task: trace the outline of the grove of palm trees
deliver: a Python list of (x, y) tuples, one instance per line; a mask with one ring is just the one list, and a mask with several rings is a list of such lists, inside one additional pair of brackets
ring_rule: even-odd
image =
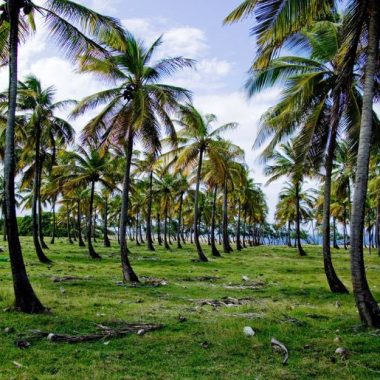
[[(380, 84), (380, 2), (376, 0), (244, 0), (181, 4), (172, 0), (145, 1), (0, 0), (0, 158), (3, 171), (0, 176), (1, 226), (3, 241), (0, 250), (0, 379), (328, 379), (380, 379), (380, 168), (380, 125), (378, 104)], [(208, 45), (200, 24), (213, 38), (215, 46)], [(168, 37), (158, 32), (155, 22), (166, 27)], [(236, 71), (249, 58), (249, 67)], [(232, 61), (216, 58), (216, 51)], [(185, 26), (171, 25), (182, 20)]]

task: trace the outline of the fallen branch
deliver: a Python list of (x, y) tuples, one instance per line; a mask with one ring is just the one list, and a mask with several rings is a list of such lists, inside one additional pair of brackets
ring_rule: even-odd
[(220, 300), (202, 300), (198, 301), (200, 305), (201, 306), (208, 305), (214, 307), (220, 307), (222, 306), (231, 307), (243, 305), (251, 301), (253, 299), (249, 298), (240, 298), (240, 299), (229, 297), (224, 297)]
[(68, 281), (85, 280), (89, 280), (90, 278), (89, 276), (87, 277), (68, 276), (67, 276), (63, 276), (65, 277), (52, 277), (52, 281), (55, 283), (67, 282)]
[(271, 339), (271, 344), (273, 347), (277, 347), (281, 349), (284, 353), (284, 356), (283, 365), (286, 365), (288, 361), (289, 357), (289, 352), (286, 346), (282, 343), (274, 338)]
[(37, 330), (32, 331), (34, 338), (46, 338), (52, 342), (64, 342), (73, 344), (77, 343), (95, 341), (112, 338), (118, 337), (130, 334), (135, 333), (139, 335), (143, 335), (147, 332), (157, 330), (162, 328), (163, 326), (159, 324), (128, 324), (118, 328), (112, 328), (108, 326), (98, 325), (99, 332), (91, 334), (81, 335), (75, 335), (57, 334), (55, 333)]

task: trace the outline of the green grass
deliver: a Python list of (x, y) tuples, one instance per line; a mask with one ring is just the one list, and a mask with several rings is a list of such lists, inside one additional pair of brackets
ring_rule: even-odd
[[(109, 249), (97, 247), (104, 258), (100, 261), (93, 261), (87, 257), (87, 251), (59, 240), (47, 253), (54, 262), (52, 266), (42, 265), (36, 260), (30, 239), (23, 239), (27, 269), (36, 292), (44, 304), (51, 309), (51, 313), (42, 315), (26, 315), (12, 311), (3, 311), (11, 306), (13, 299), (10, 270), (6, 254), (0, 254), (0, 379), (7, 379), (229, 379), (380, 379), (380, 330), (364, 329), (360, 326), (352, 295), (334, 295), (329, 292), (323, 272), (319, 247), (307, 247), (308, 256), (304, 258), (297, 257), (295, 250), (281, 247), (259, 247), (224, 255), (222, 259), (211, 259), (209, 263), (195, 263), (190, 260), (196, 256), (189, 244), (181, 251), (148, 253), (144, 248), (133, 248), (132, 262), (138, 275), (167, 279), (168, 285), (158, 287), (141, 286), (135, 287), (115, 285), (121, 278), (117, 245)], [(69, 334), (95, 332), (97, 322), (111, 325), (119, 321), (159, 323), (165, 324), (162, 330), (148, 333), (144, 336), (133, 335), (111, 340), (107, 346), (103, 342), (83, 343), (72, 345), (32, 339), (30, 348), (20, 350), (14, 342), (36, 329)], [(374, 253), (366, 258), (369, 281), (377, 299), (380, 299), (380, 260)], [(249, 299), (247, 304), (236, 307), (223, 307), (199, 306), (199, 299), (220, 299), (226, 296)], [(342, 249), (333, 253), (337, 270), (346, 285), (350, 286), (348, 253)], [(282, 366), (282, 355), (272, 350), (270, 343), (272, 336), (281, 341), (291, 350), (288, 366)], [(243, 285), (242, 274), (263, 285), (256, 290), (225, 288), (230, 285)], [(84, 279), (61, 283), (52, 282), (52, 278), (66, 275), (78, 276)], [(334, 353), (337, 347), (349, 349), (348, 359), (338, 358)], [(257, 332), (254, 337), (246, 338), (243, 333), (244, 326), (250, 326)], [(10, 333), (3, 332), (6, 326), (15, 329)], [(186, 317), (187, 321), (180, 323), (178, 315)], [(205, 282), (202, 276), (217, 277)], [(208, 341), (209, 347), (203, 348), (202, 343)], [(61, 295), (60, 286), (65, 287), (65, 293)], [(19, 368), (15, 367), (14, 361), (23, 365)]]

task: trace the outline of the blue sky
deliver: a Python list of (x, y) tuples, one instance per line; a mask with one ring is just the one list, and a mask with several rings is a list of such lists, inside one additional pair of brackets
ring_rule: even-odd
[[(157, 54), (163, 56), (183, 55), (197, 60), (197, 69), (184, 71), (172, 79), (173, 83), (189, 88), (193, 92), (195, 105), (205, 113), (214, 113), (219, 117), (216, 126), (229, 122), (239, 122), (239, 128), (225, 136), (246, 150), (246, 160), (252, 172), (253, 179), (260, 183), (266, 182), (261, 167), (256, 161), (258, 154), (251, 149), (257, 130), (258, 121), (263, 112), (276, 102), (279, 93), (278, 89), (268, 90), (248, 100), (243, 89), (244, 82), (247, 76), (246, 72), (255, 53), (254, 39), (249, 36), (249, 30), (254, 20), (249, 20), (230, 26), (223, 26), (223, 18), (242, 0), (193, 0), (189, 1), (169, 0), (84, 0), (84, 5), (89, 6), (98, 11), (121, 19), (126, 28), (145, 41), (151, 42), (163, 33), (165, 41)], [(76, 74), (72, 65), (61, 56), (55, 46), (47, 42), (46, 33), (40, 26), (35, 36), (22, 47), (20, 57), (20, 77), (32, 73), (41, 78), (44, 86), (54, 85), (57, 89), (57, 100), (72, 98), (79, 99), (104, 88), (106, 85), (89, 76)], [(283, 180), (264, 188), (272, 215)], [(4, 89), (7, 85), (6, 70), (1, 70), (0, 75), (0, 85)], [(82, 119), (74, 122), (78, 133), (86, 120)]]

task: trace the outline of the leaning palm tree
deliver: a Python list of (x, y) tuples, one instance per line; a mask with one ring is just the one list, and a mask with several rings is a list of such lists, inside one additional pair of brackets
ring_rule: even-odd
[(103, 46), (95, 41), (99, 37), (103, 39), (111, 39), (115, 41), (123, 42), (121, 25), (114, 19), (103, 16), (73, 1), (63, 0), (48, 0), (44, 7), (40, 6), (29, 0), (8, 0), (0, 5), (0, 27), (2, 31), (0, 41), (0, 58), (2, 62), (9, 62), (9, 101), (5, 142), (4, 174), (5, 180), (6, 216), (6, 222), (12, 274), (13, 277), (16, 307), (24, 312), (37, 313), (41, 312), (45, 309), (34, 292), (27, 275), (23, 259), (17, 224), (15, 200), (15, 169), (16, 165), (15, 144), (16, 104), (18, 79), (17, 75), (19, 43), (28, 35), (28, 30), (33, 30), (35, 26), (33, 15), (37, 12), (42, 15), (42, 19), (48, 28), (48, 38), (53, 38), (68, 58), (75, 59), (80, 55), (92, 50), (104, 54)]
[(212, 130), (212, 125), (216, 120), (216, 116), (211, 114), (203, 115), (191, 104), (187, 104), (180, 107), (179, 116), (179, 123), (182, 128), (178, 132), (179, 147), (172, 152), (176, 157), (175, 170), (183, 169), (190, 166), (196, 168), (196, 182), (194, 208), (194, 221), (193, 225), (194, 231), (194, 239), (198, 255), (200, 261), (207, 262), (207, 258), (204, 253), (200, 244), (199, 237), (199, 210), (198, 205), (203, 161), (206, 155), (216, 165), (221, 167), (221, 147), (224, 151), (224, 143), (220, 138), (220, 134), (237, 126), (237, 123), (229, 123)]
[(74, 117), (83, 114), (88, 110), (102, 104), (106, 104), (99, 114), (86, 125), (83, 132), (83, 139), (95, 138), (107, 144), (113, 144), (121, 147), (125, 154), (125, 165), (122, 197), (123, 201), (120, 219), (120, 250), (122, 266), (123, 280), (130, 282), (137, 282), (138, 278), (129, 262), (126, 233), (129, 203), (130, 177), (133, 148), (135, 142), (139, 140), (148, 151), (157, 153), (161, 150), (160, 135), (163, 126), (174, 142), (176, 136), (174, 126), (170, 118), (170, 114), (178, 109), (179, 102), (190, 98), (190, 93), (185, 89), (161, 83), (163, 77), (174, 74), (177, 70), (193, 66), (193, 61), (180, 57), (166, 58), (153, 62), (152, 58), (155, 52), (162, 42), (161, 37), (157, 40), (147, 49), (142, 42), (137, 41), (131, 34), (126, 35), (127, 45), (126, 49), (119, 49), (115, 46), (111, 46), (114, 52), (111, 56), (103, 60), (93, 56), (82, 63), (82, 71), (94, 73), (108, 81), (117, 83), (116, 87), (94, 94), (82, 100), (73, 112)]

